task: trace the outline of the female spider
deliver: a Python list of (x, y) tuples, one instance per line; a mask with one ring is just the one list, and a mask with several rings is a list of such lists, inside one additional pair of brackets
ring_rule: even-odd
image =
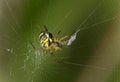
[[(39, 34), (39, 38), (38, 39), (42, 47), (42, 48), (51, 53), (53, 53), (54, 52), (62, 49), (62, 47), (66, 45), (68, 40), (64, 41), (62, 40), (65, 40), (68, 36), (63, 37), (59, 39), (60, 38), (55, 37), (52, 33), (50, 33), (46, 27), (46, 26), (43, 27), (46, 29)], [(59, 30), (58, 35), (60, 32)]]

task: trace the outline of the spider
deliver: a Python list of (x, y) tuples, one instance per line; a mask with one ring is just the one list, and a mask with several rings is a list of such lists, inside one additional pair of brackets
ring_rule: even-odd
[[(69, 46), (75, 41), (77, 33), (81, 30), (78, 30), (70, 36), (65, 36), (61, 38), (59, 38), (55, 36), (50, 32), (48, 30), (46, 26), (44, 26), (44, 28), (45, 30), (40, 33), (38, 37), (38, 40), (43, 49), (48, 52), (53, 53), (59, 50), (60, 50), (65, 46)], [(35, 49), (34, 45), (30, 42), (34, 49)], [(57, 36), (60, 32), (62, 31), (58, 31)], [(70, 39), (67, 39), (68, 38)]]
[[(44, 26), (44, 28), (45, 30), (40, 33), (38, 39), (43, 49), (51, 53), (52, 53), (56, 51), (60, 50), (64, 47), (62, 46), (66, 46), (66, 45), (68, 41), (69, 40), (64, 40), (69, 37), (67, 36), (65, 36), (61, 38), (59, 38), (55, 36), (50, 32), (48, 30), (46, 26)], [(60, 31), (56, 34), (58, 34), (62, 31)]]

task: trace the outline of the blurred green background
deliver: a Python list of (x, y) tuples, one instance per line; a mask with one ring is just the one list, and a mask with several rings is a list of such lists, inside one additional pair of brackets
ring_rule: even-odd
[[(119, 15), (120, 7), (120, 1), (118, 0), (60, 0), (0, 0), (0, 82), (119, 82), (120, 72), (119, 73), (120, 63), (120, 23)], [(44, 30), (43, 25), (46, 25), (49, 31), (55, 35), (56, 35), (59, 30), (62, 32), (59, 34), (59, 38), (64, 36), (73, 34), (76, 31), (80, 29), (81, 31), (77, 34), (77, 38), (72, 45), (64, 48), (60, 51), (54, 53), (54, 57), (49, 53), (44, 53), (39, 43), (38, 38), (39, 33)], [(31, 47), (30, 40), (37, 49), (39, 50), (36, 51)], [(55, 61), (61, 61), (59, 63)]]

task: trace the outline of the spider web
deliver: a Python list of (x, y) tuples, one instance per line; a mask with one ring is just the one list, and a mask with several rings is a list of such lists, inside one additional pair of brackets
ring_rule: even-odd
[[(17, 53), (16, 51), (23, 48), (20, 45), (19, 47), (14, 49), (9, 43), (10, 42), (15, 41), (9, 37), (13, 36), (9, 34), (12, 33), (13, 33), (17, 35), (19, 40), (22, 41), (21, 36), (19, 36), (18, 28), (19, 30), (21, 27), (21, 26), (17, 17), (13, 11), (13, 8), (15, 7), (11, 7), (10, 2), (11, 1), (5, 0), (3, 1), (5, 8), (6, 6), (6, 12), (10, 14), (9, 16), (4, 16), (3, 19), (6, 25), (4, 27), (10, 26), (9, 27), (7, 32), (9, 33), (3, 35), (2, 31), (1, 34), (1, 41), (4, 41), (4, 44), (0, 44), (2, 46), (0, 50), (1, 50), (0, 53), (4, 56), (6, 53), (8, 58), (9, 56), (13, 57), (13, 53), (15, 57), (14, 62), (15, 62), (14, 64), (10, 66), (10, 73), (11, 77), (15, 77), (17, 73), (17, 71), (21, 71), (22, 69), (22, 72), (26, 73), (26, 75), (22, 75), (26, 78), (27, 76), (27, 78), (26, 82), (35, 82), (34, 79), (38, 75), (43, 75), (44, 78), (47, 78), (47, 76), (51, 76), (50, 72), (47, 72), (48, 68), (44, 69), (45, 66), (44, 66), (43, 62), (47, 60), (49, 61), (49, 57), (51, 56), (43, 56), (44, 51), (34, 51), (29, 43), (29, 42), (24, 43), (25, 47), (26, 45), (25, 51), (20, 50), (20, 52), (24, 54), (22, 55)], [(99, 72), (103, 73), (102, 74), (106, 72), (106, 73), (110, 71), (114, 68), (114, 66), (119, 60), (119, 55), (114, 55), (114, 53), (111, 55), (102, 55), (84, 56), (78, 56), (81, 57), (85, 58), (91, 57), (90, 62), (83, 64), (85, 63), (74, 62), (67, 60), (69, 61), (63, 61), (62, 63), (66, 65), (75, 67), (79, 68), (82, 67), (86, 68), (82, 71), (84, 71), (83, 77), (84, 79), (84, 74), (86, 73), (87, 75), (89, 76), (85, 77), (89, 79), (89, 77), (94, 78), (90, 76), (91, 75), (90, 73), (94, 71), (97, 71), (95, 74)], [(74, 25), (77, 27), (72, 30), (75, 30), (75, 32), (80, 31), (74, 35), (72, 38), (74, 38), (72, 42), (71, 41), (71, 46), (77, 39), (73, 37), (81, 38), (78, 36), (83, 30), (83, 32), (88, 30), (92, 28), (98, 28), (97, 26), (105, 24), (115, 20), (118, 16), (115, 15), (115, 16), (110, 15), (110, 17), (102, 13), (100, 10), (101, 7), (106, 5), (105, 0), (103, 0), (98, 2), (97, 6), (94, 7), (90, 12), (82, 21), (79, 25)], [(75, 11), (70, 9), (71, 10), (67, 12), (62, 19), (56, 26), (53, 30), (54, 31), (55, 31), (65, 23), (65, 21), (69, 21), (71, 14)], [(55, 68), (53, 67), (50, 70), (49, 65), (50, 67), (49, 63), (47, 64), (50, 71), (51, 70), (53, 70), (53, 73), (58, 74), (59, 74), (58, 70), (59, 70), (65, 71), (69, 69), (64, 68), (58, 68), (59, 66)], [(120, 1), (116, 0), (116, 3), (113, 3), (112, 0), (110, 0), (111, 6), (114, 10), (113, 12), (117, 11), (118, 11), (117, 6), (116, 8), (113, 4), (119, 5)], [(97, 12), (103, 16), (101, 16), (103, 19), (99, 21), (98, 22), (96, 18), (100, 19), (99, 18), (99, 14), (98, 17), (94, 15)], [(69, 59), (69, 57), (65, 56), (59, 58), (63, 59)], [(16, 67), (13, 65), (17, 65), (22, 59), (24, 61), (18, 65)], [(36, 37), (33, 38), (33, 43), (36, 42)], [(15, 45), (19, 45), (21, 43), (16, 41)], [(108, 60), (106, 63), (102, 63), (102, 61)], [(80, 77), (80, 81), (85, 82), (89, 82), (86, 80), (87, 81), (83, 81)], [(10, 15), (12, 19), (10, 21), (9, 17)], [(112, 56), (113, 60), (109, 60)], [(6, 30), (3, 28), (1, 28), (1, 30)], [(31, 26), (31, 29), (33, 29), (33, 26)], [(90, 21), (91, 20), (90, 24), (88, 21)], [(13, 21), (14, 21), (14, 23), (10, 22)], [(21, 57), (21, 60), (18, 58)], [(49, 15), (49, 11), (47, 14)], [(37, 74), (37, 72), (39, 73), (41, 74)], [(99, 77), (101, 80), (102, 78), (101, 76), (101, 78)], [(72, 57), (75, 59), (77, 58)], [(37, 45), (37, 43), (34, 44)], [(23, 53), (24, 51), (26, 53)], [(99, 63), (96, 63), (97, 61)], [(48, 59), (43, 59), (46, 58)], [(87, 73), (85, 72), (88, 72), (88, 74)], [(94, 77), (95, 79), (95, 77), (93, 74)], [(111, 13), (113, 14), (115, 13)], [(52, 65), (54, 66), (54, 64)], [(64, 82), (64, 80), (62, 81)], [(4, 45), (5, 44), (7, 45)], [(95, 61), (96, 59), (96, 62)], [(107, 75), (106, 76), (107, 78)], [(41, 78), (42, 80), (42, 77)]]

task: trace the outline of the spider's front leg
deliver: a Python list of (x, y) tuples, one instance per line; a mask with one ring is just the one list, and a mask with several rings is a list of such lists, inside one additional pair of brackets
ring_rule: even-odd
[(61, 38), (60, 37), (60, 41), (62, 41), (68, 38), (67, 34), (66, 36), (65, 36)]
[(60, 39), (61, 43), (62, 41), (62, 45), (66, 46), (68, 42), (68, 39), (66, 39), (70, 37), (67, 35), (65, 36), (61, 38)]

